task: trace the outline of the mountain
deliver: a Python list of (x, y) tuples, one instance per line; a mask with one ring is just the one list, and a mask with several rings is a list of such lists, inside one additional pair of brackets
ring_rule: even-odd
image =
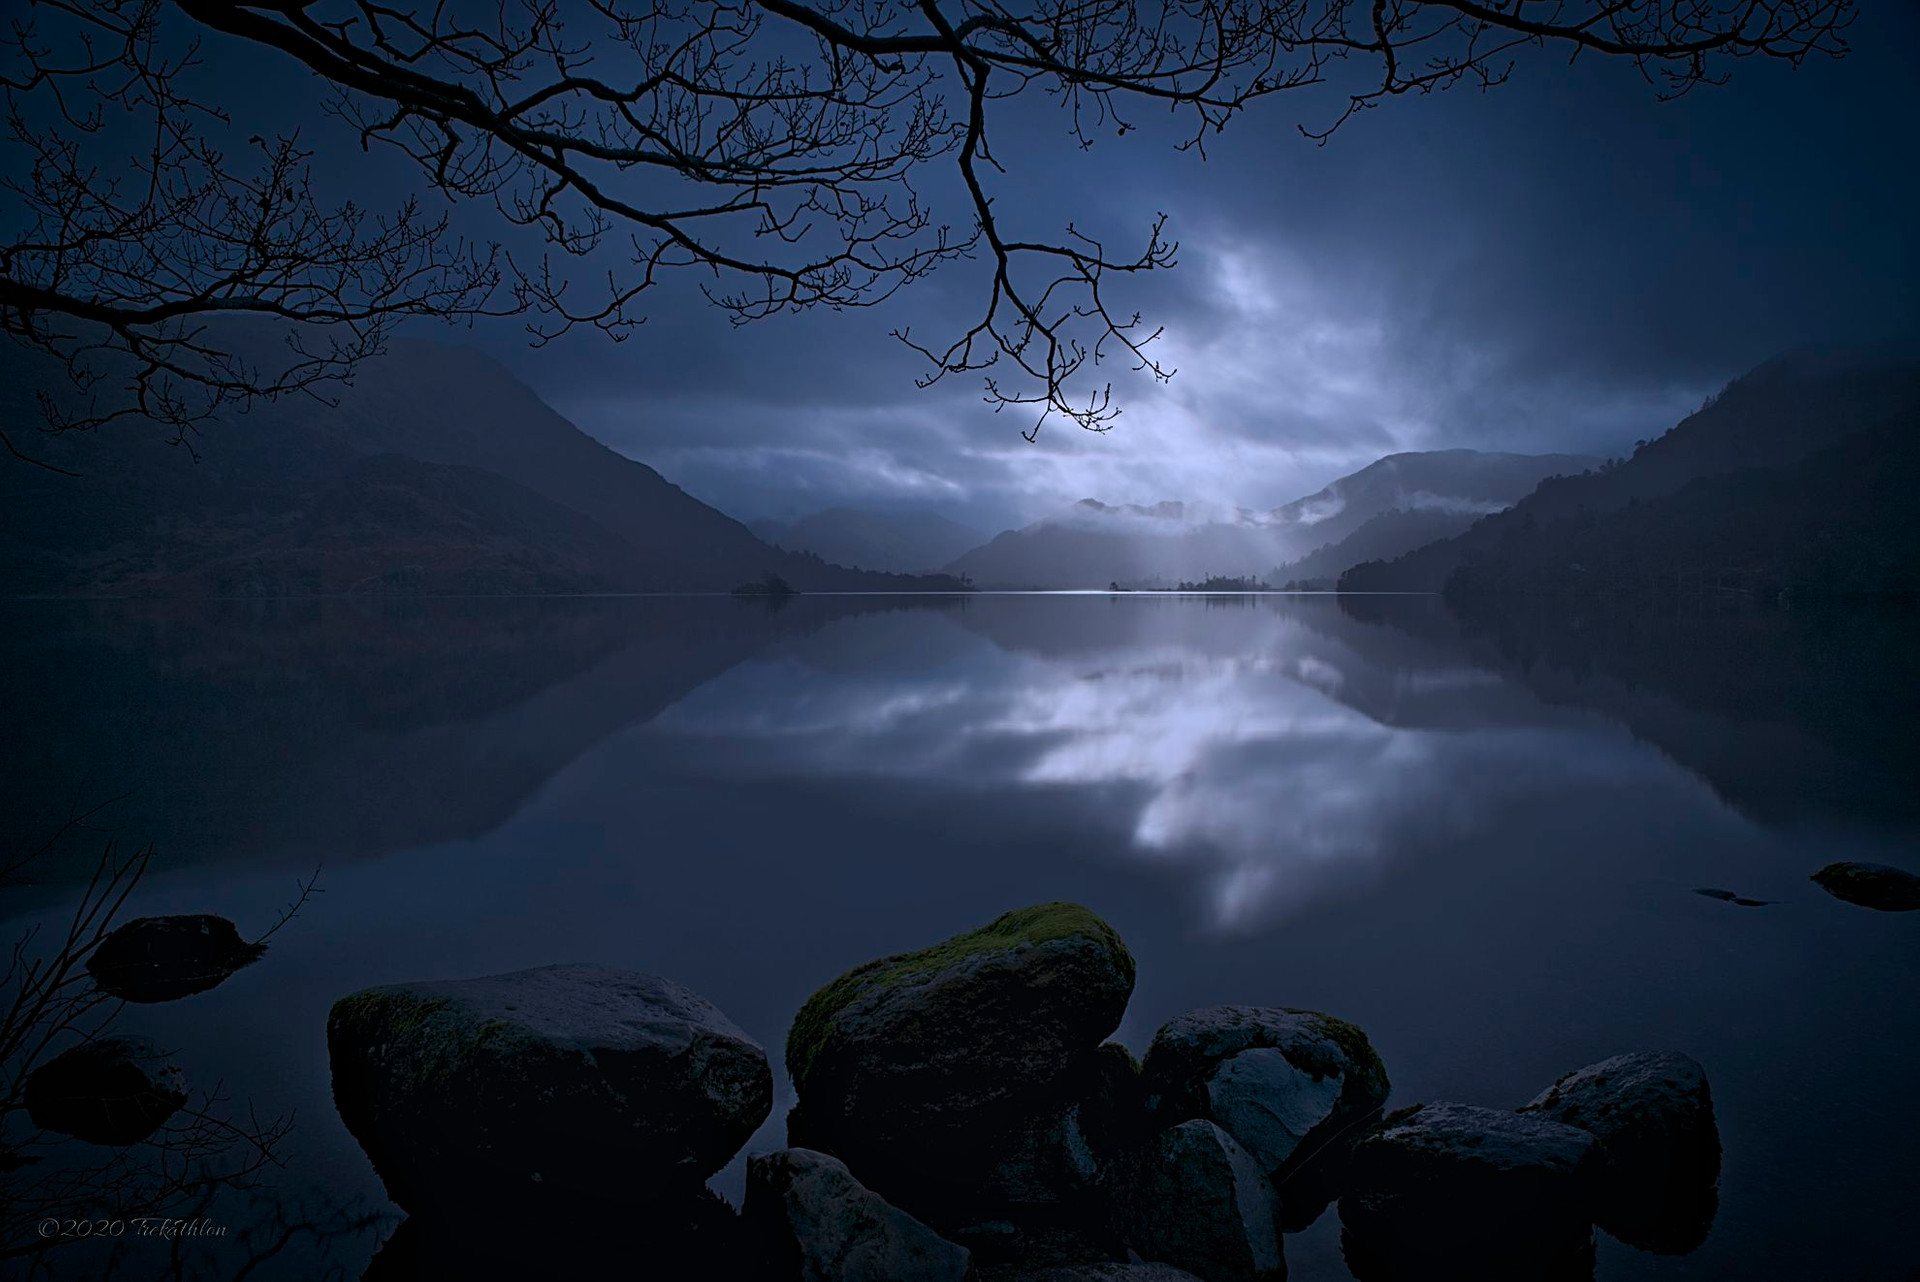
[(834, 507), (793, 520), (766, 519), (748, 522), (749, 529), (763, 541), (793, 551), (811, 553), (836, 564), (893, 572), (920, 573), (944, 565), (985, 540), (982, 532), (930, 512), (892, 513)]
[(1223, 574), (1262, 577), (1271, 568), (1352, 536), (1369, 522), (1389, 512), (1450, 513), (1469, 518), (1502, 508), (1529, 492), (1543, 477), (1592, 467), (1596, 461), (1583, 456), (1491, 454), (1467, 450), (1392, 454), (1314, 493), (1267, 512), (1170, 502), (1146, 506), (1105, 504), (1092, 499), (1019, 530), (1006, 532), (947, 564), (947, 573), (966, 574), (983, 587), (1038, 588), (1100, 587), (1114, 580), (1124, 585), (1153, 586)]
[(1462, 533), (1397, 558), (1356, 565), (1339, 582), (1348, 591), (1567, 592), (1647, 588), (1657, 580), (1771, 590), (1868, 590), (1865, 584), (1896, 585), (1916, 560), (1913, 523), (1903, 514), (1920, 475), (1909, 440), (1920, 427), (1920, 359), (1911, 356), (1820, 352), (1779, 357), (1742, 376), (1664, 435), (1587, 475), (1551, 479), (1513, 508), (1479, 521)]
[[(771, 570), (804, 590), (951, 589), (953, 581), (846, 570), (816, 557), (769, 547), (742, 525), (572, 426), (495, 361), (470, 349), (397, 341), (388, 355), (365, 363), (333, 404), (292, 396), (201, 427), (191, 452), (166, 445), (164, 430), (145, 420), (122, 419), (94, 431), (31, 441), (40, 458), (83, 475), (72, 478), (9, 460), (0, 469), (0, 550), (10, 567), (5, 592), (206, 595), (364, 591), (425, 593), (722, 590)], [(31, 355), (10, 347), (0, 357), (0, 412), (10, 424), (34, 422), (36, 391), (58, 385)]]
[(1267, 579), (1276, 586), (1309, 584), (1330, 589), (1347, 569), (1364, 562), (1394, 557), (1466, 530), (1482, 515), (1472, 510), (1437, 508), (1393, 509), (1370, 518), (1341, 540), (1324, 545), (1287, 564), (1275, 567)]

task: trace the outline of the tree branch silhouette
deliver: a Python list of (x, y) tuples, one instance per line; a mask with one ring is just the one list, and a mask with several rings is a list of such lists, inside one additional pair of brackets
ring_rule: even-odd
[[(1355, 114), (1398, 96), (1501, 83), (1530, 49), (1623, 59), (1668, 99), (1723, 80), (1736, 59), (1841, 56), (1854, 0), (1027, 0), (509, 0), (412, 6), (401, 0), (32, 0), (4, 39), (8, 137), (19, 170), (4, 181), (26, 215), (0, 248), (0, 330), (61, 360), (77, 395), (41, 403), (47, 430), (76, 430), (134, 414), (165, 423), (185, 446), (201, 418), (262, 396), (323, 395), (408, 317), (522, 315), (536, 345), (584, 325), (623, 339), (643, 320), (642, 301), (664, 276), (690, 270), (711, 302), (740, 323), (809, 309), (871, 307), (953, 259), (982, 259), (989, 272), (977, 319), (938, 341), (895, 335), (929, 363), (920, 385), (983, 372), (988, 402), (1034, 412), (1103, 431), (1120, 411), (1098, 368), (1113, 357), (1164, 380), (1149, 347), (1160, 332), (1108, 301), (1108, 282), (1173, 266), (1177, 248), (1156, 218), (1136, 250), (1114, 253), (1072, 224), (1029, 235), (991, 141), (1008, 101), (1037, 92), (1058, 102), (1077, 145), (1132, 131), (1135, 109), (1164, 111), (1180, 124), (1180, 148), (1198, 150), (1257, 100), (1319, 84), (1348, 89), (1331, 119), (1298, 127), (1323, 142)], [(200, 42), (280, 54), (316, 78), (328, 114), (404, 160), (417, 192), (385, 215), (321, 199), (298, 136), (222, 141), (239, 130), (203, 73)], [(424, 214), (422, 196), (539, 246), (521, 257), (456, 235), (449, 213)], [(293, 322), (272, 354), (248, 351), (217, 323), (236, 314)], [(942, 222), (919, 191), (934, 164), (950, 165), (966, 197), (962, 216)]]

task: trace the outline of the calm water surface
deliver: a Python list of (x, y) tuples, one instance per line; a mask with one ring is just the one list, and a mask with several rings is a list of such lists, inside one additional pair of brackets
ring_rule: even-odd
[[(1911, 616), (1679, 608), (1640, 616), (1552, 609), (1464, 623), (1424, 598), (985, 596), (957, 599), (801, 598), (781, 608), (722, 599), (180, 607), (14, 604), (0, 614), (0, 691), (6, 710), (0, 797), (10, 843), (57, 816), (74, 793), (128, 794), (109, 811), (117, 839), (156, 850), (128, 913), (216, 912), (257, 934), (317, 863), (323, 890), (274, 941), (266, 959), (203, 995), (124, 1012), (117, 1027), (175, 1046), (192, 1076), (265, 1114), (295, 1115), (272, 1196), (285, 1208), (387, 1207), (375, 1178), (331, 1108), (323, 1029), (331, 1002), (366, 985), (586, 961), (661, 973), (706, 994), (778, 1056), (789, 1019), (810, 991), (858, 962), (966, 930), (1011, 907), (1057, 897), (1085, 902), (1116, 924), (1139, 960), (1139, 983), (1119, 1038), (1139, 1051), (1171, 1014), (1218, 1002), (1311, 1006), (1363, 1026), (1391, 1071), (1395, 1105), (1432, 1098), (1513, 1107), (1568, 1070), (1626, 1049), (1678, 1049), (1702, 1061), (1712, 1082), (1726, 1154), (1718, 1221), (1692, 1256), (1656, 1258), (1601, 1237), (1599, 1278), (1919, 1278), (1912, 1216), (1920, 1197), (1912, 1084), (1920, 1068), (1920, 914), (1879, 914), (1827, 898), (1806, 875), (1838, 858), (1920, 865), (1920, 695)], [(93, 848), (76, 848), (0, 899), (7, 938), (70, 901)], [(294, 1244), (254, 1276), (359, 1275), (385, 1227)], [(1332, 1210), (1286, 1245), (1294, 1279), (1345, 1278)], [(751, 1150), (780, 1146), (786, 1083)], [(1779, 902), (1749, 910), (1691, 893), (1698, 886)], [(264, 1206), (235, 1194), (212, 1213), (237, 1224)], [(740, 1161), (714, 1182), (737, 1198)]]

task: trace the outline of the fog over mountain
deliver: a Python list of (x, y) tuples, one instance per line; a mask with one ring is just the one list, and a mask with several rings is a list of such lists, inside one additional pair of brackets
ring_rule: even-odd
[(1376, 544), (1402, 552), (1516, 501), (1547, 476), (1583, 472), (1599, 461), (1579, 454), (1520, 455), (1457, 450), (1389, 455), (1308, 495), (1267, 511), (1168, 500), (1151, 506), (1106, 504), (1089, 498), (1056, 515), (1000, 536), (946, 565), (947, 572), (968, 575), (981, 587), (1026, 588), (1100, 587), (1114, 581), (1124, 586), (1164, 586), (1217, 574), (1265, 578), (1273, 568), (1346, 539), (1389, 513), (1432, 514), (1458, 523), (1437, 527), (1419, 520), (1406, 524), (1403, 542), (1394, 542), (1386, 527), (1375, 526)]
[(946, 563), (987, 539), (984, 532), (929, 511), (871, 511), (841, 507), (817, 512), (792, 520), (766, 519), (748, 521), (749, 528), (764, 541), (790, 550), (811, 553), (833, 563), (867, 569), (907, 573), (927, 572)]

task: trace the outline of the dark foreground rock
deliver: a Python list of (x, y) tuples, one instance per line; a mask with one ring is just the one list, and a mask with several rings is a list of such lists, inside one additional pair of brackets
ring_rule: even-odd
[(23, 1086), (24, 1103), (34, 1126), (97, 1144), (123, 1147), (148, 1138), (188, 1100), (186, 1076), (155, 1044), (141, 1037), (102, 1037), (62, 1053), (29, 1074)]
[(1193, 1119), (1160, 1133), (1141, 1154), (1129, 1206), (1129, 1240), (1142, 1257), (1186, 1270), (1209, 1282), (1239, 1282), (1283, 1278), (1286, 1273), (1276, 1194), (1259, 1165), (1230, 1135), (1211, 1122)]
[(137, 1003), (166, 1002), (211, 989), (263, 954), (266, 946), (243, 940), (233, 922), (217, 915), (196, 914), (136, 918), (111, 931), (88, 958), (87, 969), (101, 990), (119, 999)]
[(1221, 1006), (1187, 1012), (1168, 1022), (1155, 1036), (1144, 1062), (1141, 1081), (1150, 1113), (1163, 1126), (1198, 1117), (1219, 1125), (1250, 1153), (1281, 1191), (1286, 1227), (1300, 1229), (1317, 1217), (1337, 1193), (1346, 1159), (1371, 1115), (1383, 1104), (1391, 1087), (1385, 1069), (1363, 1033), (1352, 1025), (1317, 1012), (1280, 1007)]
[(1055, 902), (1010, 912), (979, 929), (928, 948), (867, 963), (814, 993), (795, 1018), (786, 1046), (787, 1065), (800, 1101), (789, 1121), (790, 1142), (838, 1155), (870, 1188), (941, 1228), (1012, 1214), (1031, 1204), (1064, 1209), (1099, 1184), (1105, 1144), (1123, 1095), (1100, 1042), (1117, 1027), (1133, 987), (1134, 961), (1113, 929), (1083, 906)]
[(329, 1017), (328, 1040), (336, 1105), (395, 1202), (412, 1212), (450, 1209), (464, 1216), (480, 1206), (526, 1207), (531, 1199), (620, 1202), (692, 1194), (738, 1150), (771, 1110), (772, 1075), (762, 1048), (703, 997), (659, 977), (587, 965), (561, 965), (472, 980), (395, 985), (357, 993), (336, 1003)]
[(923, 1279), (927, 1282), (959, 1282), (971, 1271), (971, 1254), (862, 1186), (838, 1159), (806, 1149), (789, 1149), (748, 1158), (744, 1219), (761, 1244), (773, 1277), (804, 1282), (898, 1282), (902, 1279)]
[(1535, 1115), (1436, 1102), (1392, 1114), (1356, 1148), (1340, 1207), (1347, 1263), (1362, 1282), (1402, 1279), (1524, 1279), (1535, 1282), (1591, 1277), (1593, 1266), (1592, 1218), (1595, 1180), (1600, 1159), (1599, 1140), (1588, 1132)]
[(1812, 879), (1831, 895), (1850, 903), (1883, 911), (1920, 911), (1920, 877), (1905, 870), (1881, 864), (1858, 862), (1840, 862), (1827, 865), (1811, 875)]
[(1601, 1228), (1639, 1249), (1676, 1254), (1692, 1251), (1704, 1241), (1717, 1208), (1716, 1184), (1722, 1151), (1706, 1074), (1696, 1061), (1678, 1053), (1637, 1053), (1617, 1056), (1566, 1075), (1520, 1110), (1583, 1129), (1599, 1138), (1603, 1149), (1596, 1218)]
[(768, 1276), (732, 1206), (709, 1189), (701, 1189), (619, 1206), (615, 1212), (594, 1204), (549, 1203), (522, 1207), (521, 1214), (501, 1214), (498, 1210), (450, 1208), (404, 1219), (387, 1237), (362, 1275), (362, 1282), (439, 1282), (443, 1279), (598, 1279), (602, 1278), (725, 1279), (746, 1282), (792, 1282)]
[(1195, 1275), (1167, 1264), (1154, 1263), (1101, 1263), (1079, 1264), (992, 1274), (983, 1276), (982, 1282), (1199, 1282)]

